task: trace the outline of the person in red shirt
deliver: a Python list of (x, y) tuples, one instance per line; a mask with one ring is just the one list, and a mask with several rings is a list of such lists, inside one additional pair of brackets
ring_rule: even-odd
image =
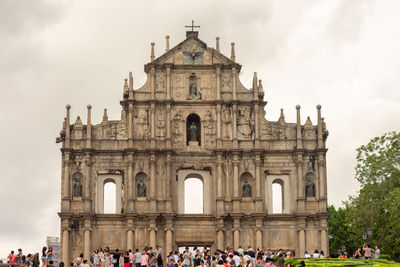
[[(14, 251), (11, 251), (11, 252), (8, 257), (8, 263), (12, 264), (16, 263), (16, 254), (15, 256)], [(9, 266), (11, 267), (11, 265)]]

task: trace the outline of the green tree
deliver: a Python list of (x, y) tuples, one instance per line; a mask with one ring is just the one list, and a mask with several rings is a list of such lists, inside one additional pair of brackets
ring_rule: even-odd
[(347, 212), (346, 220), (350, 227), (350, 231), (359, 236), (368, 227), (372, 227), (373, 233), (369, 243), (372, 245), (380, 245), (383, 253), (391, 255), (394, 258), (400, 259), (400, 133), (394, 132), (390, 132), (379, 137), (373, 138), (368, 144), (364, 145), (357, 149), (357, 155), (356, 178), (359, 182), (361, 187), (359, 194), (350, 198), (345, 204)]

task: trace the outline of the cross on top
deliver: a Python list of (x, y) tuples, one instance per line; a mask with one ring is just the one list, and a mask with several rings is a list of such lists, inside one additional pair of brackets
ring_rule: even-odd
[(194, 20), (192, 20), (192, 25), (190, 26), (184, 26), (187, 28), (192, 28), (192, 33), (194, 30), (194, 28), (200, 28), (200, 26), (195, 26), (194, 24)]

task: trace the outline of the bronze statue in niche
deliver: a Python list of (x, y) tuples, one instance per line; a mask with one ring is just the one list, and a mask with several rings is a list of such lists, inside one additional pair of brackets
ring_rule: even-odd
[(306, 197), (315, 197), (315, 186), (310, 177), (309, 176), (306, 186)]
[(146, 186), (144, 182), (142, 181), (144, 180), (140, 180), (140, 181), (137, 186), (137, 190), (138, 192), (137, 196), (140, 197), (146, 197)]
[(242, 188), (242, 197), (250, 197), (252, 196), (252, 192), (251, 185), (247, 182), (249, 181), (245, 180), (243, 185)]

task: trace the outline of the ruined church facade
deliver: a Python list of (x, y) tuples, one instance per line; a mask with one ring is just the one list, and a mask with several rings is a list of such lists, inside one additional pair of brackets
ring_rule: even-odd
[[(79, 117), (71, 124), (69, 104), (61, 133), (56, 142), (62, 143), (61, 202), (61, 258), (67, 263), (83, 252), (88, 259), (92, 249), (108, 246), (112, 249), (132, 249), (160, 245), (167, 253), (185, 245), (210, 246), (212, 250), (219, 249), (245, 247), (293, 250), (300, 256), (307, 250), (321, 249), (328, 252), (326, 149), (325, 143), (328, 133), (318, 104), (317, 109), (318, 124), (313, 125), (309, 117), (303, 125), (300, 118), (300, 106), (296, 106), (297, 122), (287, 123), (282, 110), (278, 121), (267, 121), (265, 117), (266, 96), (261, 82), (255, 72), (251, 88), (245, 88), (239, 80), (241, 65), (236, 62), (234, 42), (231, 46), (231, 57), (224, 56), (219, 50), (219, 37), (213, 49), (198, 38), (198, 32), (190, 31), (182, 42), (170, 49), (168, 35), (166, 41), (166, 52), (157, 59), (154, 54), (154, 42), (151, 47), (151, 61), (145, 65), (147, 80), (142, 87), (134, 89), (131, 72), (123, 87), (120, 120), (109, 120), (106, 111), (100, 124), (91, 123), (91, 105), (88, 105), (86, 125)], [(188, 177), (200, 179), (203, 185), (203, 212), (199, 214), (185, 214), (185, 181)], [(115, 214), (104, 213), (104, 185), (110, 182), (115, 184)], [(281, 210), (276, 213), (273, 208), (273, 188), (276, 184), (281, 191)]]

